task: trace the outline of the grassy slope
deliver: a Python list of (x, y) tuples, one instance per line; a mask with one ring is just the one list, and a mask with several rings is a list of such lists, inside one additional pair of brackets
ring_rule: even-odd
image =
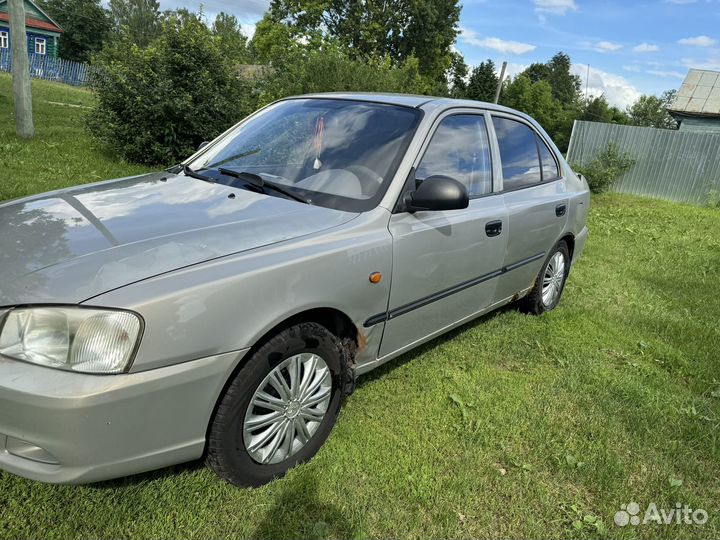
[(86, 109), (53, 104), (58, 103), (86, 107), (92, 103), (92, 95), (87, 91), (44, 81), (33, 81), (34, 101), (34, 119), (36, 127), (36, 136), (30, 143), (20, 142), (15, 137), (14, 114), (11, 79), (9, 75), (0, 72), (0, 199), (15, 198), (38, 192), (47, 191), (73, 184), (142, 173), (145, 169), (136, 165), (129, 165), (98, 149), (86, 135), (82, 115)]
[[(45, 486), (0, 472), (0, 537), (313, 537), (690, 537), (720, 537), (720, 389), (719, 332), (720, 308), (715, 289), (720, 280), (720, 213), (712, 210), (634, 198), (608, 195), (594, 199), (591, 215), (591, 239), (583, 259), (576, 265), (559, 310), (535, 319), (507, 309), (438, 339), (367, 376), (349, 401), (332, 436), (316, 458), (279, 481), (257, 490), (239, 490), (221, 482), (198, 463), (88, 487)], [(39, 84), (35, 87), (39, 137), (28, 146), (9, 136), (8, 98), (0, 97), (1, 199), (85, 180), (135, 173), (139, 168), (121, 164), (93, 149), (83, 134), (77, 110), (42, 104), (42, 100), (88, 103), (88, 94)], [(703, 527), (671, 525), (618, 529), (611, 520), (621, 504), (632, 501), (671, 508), (677, 501), (708, 510), (711, 520)], [(0, 76), (0, 96), (6, 95), (8, 78)], [(33, 150), (47, 150), (48, 159), (32, 158)], [(682, 480), (682, 486), (671, 487), (670, 478)], [(599, 530), (588, 522), (601, 521)]]

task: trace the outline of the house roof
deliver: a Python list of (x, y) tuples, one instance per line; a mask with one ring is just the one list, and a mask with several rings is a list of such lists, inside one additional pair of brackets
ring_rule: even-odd
[[(26, 26), (33, 28), (51, 31), (59, 33), (63, 33), (64, 31), (60, 25), (44, 10), (35, 2), (32, 0), (25, 0), (25, 2), (29, 3), (43, 16), (48, 20), (46, 21), (32, 17), (31, 17), (26, 14)], [(0, 21), (9, 22), (9, 14), (5, 12), (0, 12)], [(7, 0), (0, 0), (0, 6), (6, 4)]]
[(705, 70), (691, 69), (680, 88), (674, 101), (668, 108), (669, 112), (682, 116), (693, 116), (720, 117), (720, 72)]
[[(26, 26), (32, 28), (41, 29), (50, 31), (60, 33), (64, 32), (62, 28), (51, 23), (28, 17), (26, 17)], [(0, 12), (0, 21), (9, 22), (9, 14)]]

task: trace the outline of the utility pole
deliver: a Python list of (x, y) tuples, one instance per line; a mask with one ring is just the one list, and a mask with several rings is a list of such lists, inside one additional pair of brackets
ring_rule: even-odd
[(588, 91), (589, 81), (590, 69), (590, 65), (588, 63), (587, 69), (586, 82), (585, 99), (587, 103), (588, 97)]
[(497, 104), (499, 100), (500, 95), (505, 74), (507, 65), (507, 61), (504, 61), (501, 68), (501, 71), (496, 90), (494, 101), (495, 104)]
[(34, 136), (34, 128), (32, 112), (32, 99), (27, 39), (25, 20), (24, 0), (8, 0), (11, 34), (12, 74), (16, 122), (16, 132), (19, 137), (29, 139)]

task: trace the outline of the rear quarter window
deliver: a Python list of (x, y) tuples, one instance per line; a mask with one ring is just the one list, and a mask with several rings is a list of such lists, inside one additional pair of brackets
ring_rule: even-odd
[(542, 181), (551, 181), (559, 178), (558, 165), (551, 151), (546, 144), (540, 137), (536, 135), (537, 143), (539, 151), (542, 170)]
[(508, 118), (493, 116), (493, 122), (498, 142), (503, 174), (503, 191), (510, 191), (542, 182), (541, 166), (535, 132), (525, 124)]

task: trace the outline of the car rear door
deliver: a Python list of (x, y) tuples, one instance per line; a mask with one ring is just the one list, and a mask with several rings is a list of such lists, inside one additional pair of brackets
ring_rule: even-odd
[[(498, 273), (502, 265), (506, 247), (507, 214), (502, 196), (494, 193), (493, 170), (486, 115), (483, 111), (465, 110), (447, 113), (439, 118), (415, 165), (415, 178), (417, 183), (433, 175), (446, 175), (460, 181), (467, 187), (471, 200), (467, 209), (447, 211), (420, 211), (410, 213), (401, 209), (392, 215), (389, 226), (393, 239), (393, 263), (392, 282), (387, 313), (380, 316), (387, 320), (380, 351), (380, 357), (406, 349), (460, 321), (470, 318), (493, 303)], [(411, 181), (409, 190), (414, 189)]]
[(492, 113), (492, 129), (495, 135), (502, 173), (502, 196), (508, 213), (507, 248), (504, 265), (505, 271), (499, 279), (496, 294), (498, 299), (508, 298), (531, 287), (548, 253), (561, 236), (567, 219), (569, 198), (561, 174), (562, 169), (541, 134), (521, 118), (501, 113)]

